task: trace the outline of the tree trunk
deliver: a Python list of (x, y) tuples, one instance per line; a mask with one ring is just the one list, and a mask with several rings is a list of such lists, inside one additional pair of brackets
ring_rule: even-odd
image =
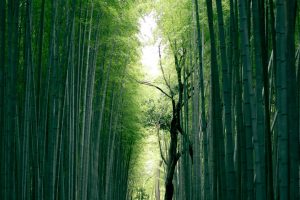
[[(0, 1), (0, 97), (4, 97), (5, 93), (5, 84), (6, 58), (6, 33), (5, 35), (6, 29), (6, 1)], [(0, 98), (0, 132), (3, 134), (0, 134), (1, 147), (0, 152), (1, 152), (0, 156), (0, 160), (2, 161), (0, 165), (0, 197), (6, 198), (5, 186), (6, 184), (5, 179), (6, 181), (6, 171), (5, 167), (6, 159), (6, 150), (5, 146), (6, 146), (5, 140), (6, 142), (5, 125), (4, 127), (5, 121), (5, 109), (4, 105), (5, 101), (5, 98)]]
[(214, 31), (213, 22), (213, 15), (212, 0), (206, 0), (207, 12), (208, 19), (210, 40), (211, 52), (211, 58), (210, 91), (210, 96), (211, 106), (210, 113), (211, 121), (210, 128), (211, 128), (210, 132), (212, 141), (211, 142), (211, 152), (212, 162), (211, 166), (212, 170), (212, 180), (211, 199), (213, 200), (221, 198), (226, 198), (226, 185), (225, 162), (225, 152), (222, 119), (222, 115), (220, 111), (222, 110), (220, 93), (219, 76), (217, 60), (217, 56)]
[(287, 59), (286, 55), (287, 51), (287, 26), (286, 21), (287, 17), (286, 8), (286, 1), (278, 0), (276, 7), (277, 11), (276, 22), (276, 44), (277, 48), (276, 59), (277, 66), (276, 67), (277, 85), (278, 111), (278, 183), (279, 191), (278, 198), (283, 200), (284, 199), (289, 199), (289, 192), (288, 159), (288, 154), (289, 150), (288, 143), (288, 117), (287, 94)]
[(235, 181), (236, 181), (234, 166), (233, 161), (233, 148), (232, 129), (232, 125), (231, 102), (231, 92), (228, 65), (227, 60), (227, 56), (225, 40), (224, 22), (223, 17), (222, 3), (221, 0), (216, 0), (218, 20), (219, 35), (220, 45), (221, 56), (222, 70), (222, 78), (224, 110), (225, 121), (226, 141), (226, 171), (227, 189), (226, 187), (227, 193), (227, 199), (236, 199), (236, 185)]
[(240, 25), (241, 42), (243, 70), (243, 79), (244, 101), (244, 115), (245, 121), (244, 121), (246, 136), (246, 147), (247, 179), (247, 198), (254, 199), (254, 186), (253, 181), (254, 183), (253, 162), (253, 149), (252, 138), (256, 133), (256, 112), (254, 95), (252, 87), (252, 75), (250, 55), (249, 42), (249, 27), (247, 15), (246, 10), (246, 0), (241, 0), (239, 3)]
[[(196, 18), (197, 34), (197, 46), (199, 61), (199, 73), (196, 72), (194, 76), (195, 81), (194, 82), (194, 89), (195, 87), (194, 94), (195, 98), (194, 99), (194, 109), (195, 113), (194, 118), (195, 118), (194, 133), (194, 140), (193, 138), (194, 144), (194, 166), (193, 164), (194, 172), (194, 186), (195, 188), (193, 194), (194, 192), (194, 199), (196, 200), (201, 199), (201, 167), (200, 162), (201, 164), (200, 151), (200, 136), (199, 138), (200, 131), (199, 127), (200, 128), (199, 124), (200, 120), (199, 109), (199, 95), (201, 95), (201, 123), (202, 121), (201, 127), (202, 135), (206, 134), (205, 131), (206, 127), (205, 116), (205, 110), (204, 105), (205, 107), (204, 96), (203, 70), (202, 57), (202, 42), (200, 26), (199, 15), (198, 0), (195, 0), (194, 2)], [(199, 85), (200, 87), (200, 93), (199, 90)], [(200, 189), (200, 192), (196, 192), (199, 191)]]
[(264, 35), (262, 35), (260, 18), (259, 11), (260, 11), (259, 6), (259, 0), (253, 0), (253, 6), (252, 10), (253, 14), (253, 24), (254, 26), (253, 31), (254, 39), (255, 55), (256, 77), (256, 99), (257, 105), (256, 109), (257, 121), (257, 129), (254, 133), (253, 137), (254, 141), (255, 157), (255, 173), (256, 177), (255, 184), (256, 198), (257, 200), (261, 199), (266, 199), (266, 195), (265, 191), (266, 191), (265, 167), (264, 136), (265, 129), (264, 125), (265, 119), (264, 115), (263, 102), (262, 92), (263, 84), (263, 64), (261, 44)]

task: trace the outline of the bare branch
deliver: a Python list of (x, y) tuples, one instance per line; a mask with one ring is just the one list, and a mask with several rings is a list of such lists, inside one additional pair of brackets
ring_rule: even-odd
[(146, 81), (142, 81), (136, 80), (138, 83), (149, 86), (153, 87), (159, 90), (160, 91), (169, 98), (172, 99), (173, 99), (173, 97), (164, 91), (164, 90), (157, 86), (151, 83)]
[(184, 81), (187, 81), (190, 76), (194, 73), (194, 67), (192, 67), (191, 71), (188, 72), (184, 78)]
[(183, 48), (182, 51), (183, 51), (181, 56), (180, 54), (179, 62), (179, 65), (182, 66), (184, 65), (186, 53), (186, 49), (182, 47)]
[(159, 52), (159, 62), (163, 77), (166, 84), (170, 91), (172, 97), (174, 94), (170, 86), (170, 84), (167, 80), (165, 74), (162, 64), (161, 49), (160, 48), (161, 44), (160, 43), (158, 48)]
[(184, 155), (188, 150), (190, 155), (191, 159), (193, 165), (193, 152), (191, 144), (189, 142), (189, 144), (188, 148), (184, 148), (181, 152), (177, 152), (176, 156), (177, 162), (181, 156), (182, 155)]
[(169, 94), (166, 92), (161, 88), (160, 87), (153, 84), (147, 81), (141, 81), (136, 79), (136, 78), (125, 72), (128, 76), (136, 82), (140, 84), (141, 84), (153, 87), (157, 89), (163, 93), (165, 95), (172, 100), (173, 100), (173, 97)]
[(180, 133), (188, 142), (188, 149), (183, 149), (183, 150), (180, 154), (180, 155), (186, 153), (184, 152), (189, 151), (190, 156), (193, 163), (193, 151), (192, 144), (188, 136), (183, 130), (181, 127), (182, 126), (178, 126), (177, 128)]
[(164, 156), (162, 151), (160, 139), (159, 132), (159, 125), (157, 125), (157, 133), (159, 144), (159, 146), (161, 157), (165, 164), (167, 165), (167, 162)]
[[(193, 95), (188, 95), (187, 98), (188, 101), (192, 96)], [(184, 101), (181, 106), (182, 108), (185, 104), (186, 102), (187, 104), (187, 101)]]

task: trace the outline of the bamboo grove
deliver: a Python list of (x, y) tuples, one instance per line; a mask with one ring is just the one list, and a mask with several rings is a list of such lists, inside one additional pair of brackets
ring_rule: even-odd
[(126, 74), (135, 75), (133, 65), (138, 57), (137, 47), (138, 43), (134, 38), (138, 28), (131, 2), (106, 1), (58, 0), (49, 1), (45, 0), (38, 1), (24, 0), (11, 1), (1, 0), (1, 21), (0, 28), (1, 42), (0, 47), (1, 62), (0, 66), (1, 100), (0, 110), (1, 136), (1, 179), (0, 199), (125, 199), (128, 185), (130, 162), (134, 151), (133, 147), (138, 139), (136, 132), (139, 127), (135, 107), (129, 106), (138, 103), (133, 95), (137, 87), (126, 79)]
[[(0, 199), (72, 199), (127, 200), (132, 199), (223, 200), (257, 200), (290, 199), (295, 200), (300, 198), (299, 156), (300, 88), (300, 29), (299, 0), (163, 0), (149, 1), (127, 0), (0, 0)], [(149, 12), (153, 12), (158, 23), (156, 33), (160, 43), (158, 48), (160, 77), (153, 81), (146, 81), (140, 72), (140, 44), (137, 37), (139, 20)], [(150, 194), (136, 182), (137, 157), (141, 157), (141, 143), (147, 133), (140, 133), (150, 126), (155, 127), (160, 155), (154, 175), (154, 183)], [(140, 100), (148, 87), (162, 92), (158, 102), (147, 101), (143, 106)]]
[[(161, 58), (160, 65), (164, 80), (159, 83), (164, 90), (166, 98), (181, 102), (180, 113), (173, 104), (173, 113), (177, 112), (180, 119), (176, 134), (172, 132), (172, 125), (174, 114), (170, 125), (170, 135), (169, 148), (166, 152), (168, 159), (161, 153), (165, 166), (165, 199), (233, 199), (299, 199), (299, 75), (299, 30), (299, 13), (297, 1), (271, 0), (260, 1), (232, 0), (225, 1), (217, 0), (193, 0), (189, 1), (167, 0), (159, 3), (156, 8), (162, 40), (165, 45), (165, 58)], [(173, 189), (169, 189), (170, 169), (175, 161), (170, 154), (174, 154), (172, 147), (174, 142), (177, 144), (176, 165), (175, 171), (171, 178), (173, 182)], [(172, 78), (167, 78), (166, 71), (170, 73)], [(156, 189), (156, 199), (160, 199), (159, 194)], [(159, 175), (155, 187), (159, 186)], [(192, 143), (192, 151), (188, 150)], [(172, 137), (180, 138), (178, 141)]]

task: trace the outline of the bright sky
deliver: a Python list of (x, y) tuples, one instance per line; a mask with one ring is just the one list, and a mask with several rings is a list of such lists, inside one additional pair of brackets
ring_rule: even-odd
[[(155, 37), (154, 34), (157, 25), (153, 11), (139, 20), (140, 32), (138, 36), (140, 41), (142, 45), (142, 55), (141, 60), (142, 66), (144, 73), (144, 77), (141, 79), (153, 82), (161, 73), (159, 66), (159, 56), (158, 49), (160, 38)], [(151, 194), (153, 187), (154, 175), (157, 171), (157, 169), (160, 157), (157, 144), (157, 137), (155, 134), (154, 130), (148, 129), (149, 133), (145, 139), (142, 151), (142, 155), (140, 159), (141, 173), (141, 177), (142, 185), (148, 189), (147, 193)], [(151, 92), (151, 97), (160, 93), (151, 87), (144, 86), (145, 89), (149, 90), (149, 95)]]
[(156, 79), (160, 72), (158, 65), (159, 61), (158, 48), (159, 40), (155, 41), (154, 35), (154, 31), (157, 26), (157, 24), (155, 20), (154, 13), (151, 13), (142, 18), (139, 20), (140, 28), (139, 38), (143, 46), (142, 49), (142, 59), (141, 61), (146, 74), (145, 73), (146, 77), (147, 80), (151, 80)]

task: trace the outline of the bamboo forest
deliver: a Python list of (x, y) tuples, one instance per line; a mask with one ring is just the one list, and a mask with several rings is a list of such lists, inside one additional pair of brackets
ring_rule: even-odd
[(7, 200), (300, 200), (300, 8), (300, 0), (0, 0), (0, 200)]

